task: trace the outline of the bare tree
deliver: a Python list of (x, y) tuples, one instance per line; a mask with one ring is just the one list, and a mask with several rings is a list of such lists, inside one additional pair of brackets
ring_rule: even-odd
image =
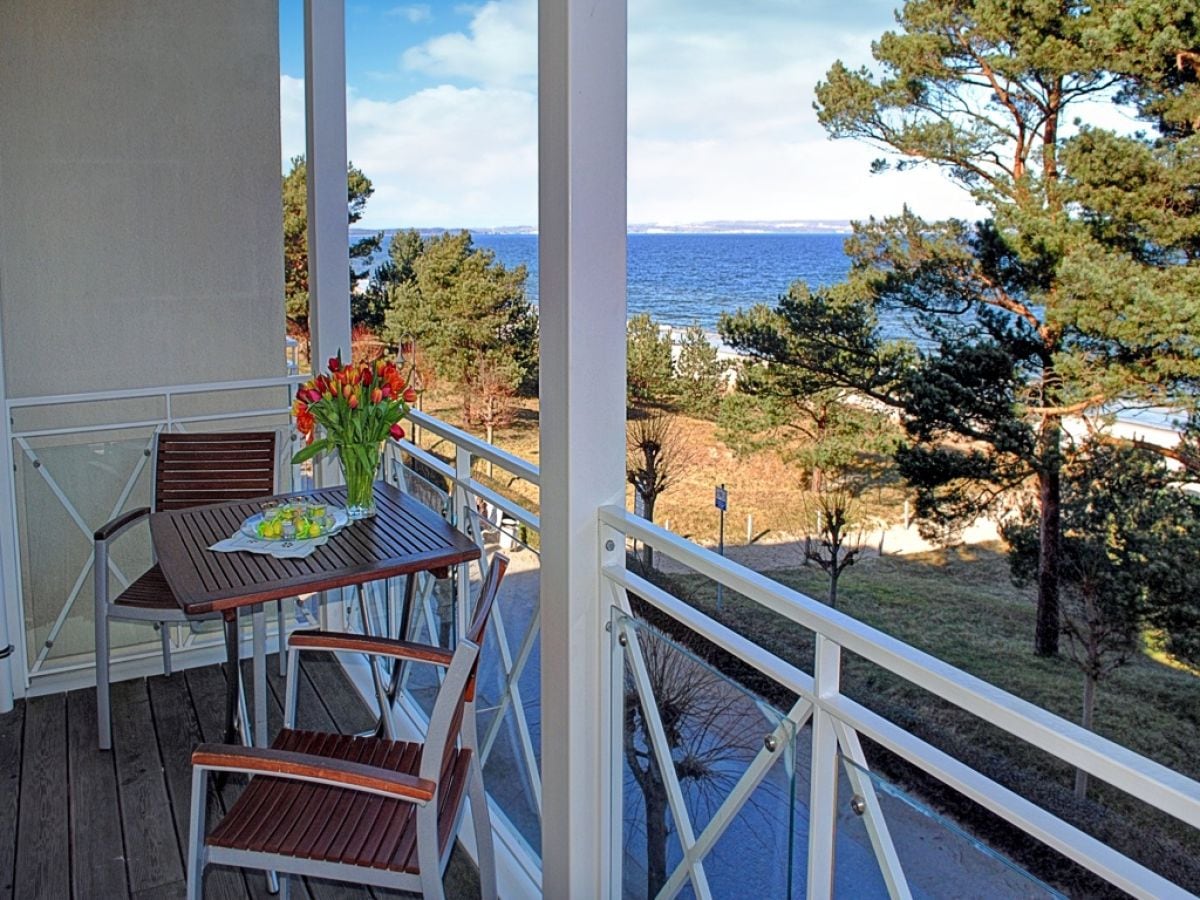
[(867, 547), (867, 528), (859, 513), (857, 494), (849, 484), (825, 481), (805, 505), (806, 529), (815, 523), (815, 533), (806, 533), (803, 549), (804, 562), (817, 565), (829, 577), (828, 604), (836, 609), (839, 581), (843, 572), (857, 561)]
[[(627, 480), (632, 484), (640, 502), (642, 516), (652, 522), (657, 500), (669, 487), (673, 486), (692, 463), (695, 454), (686, 442), (675, 417), (662, 415), (652, 415), (642, 418), (635, 418), (628, 423), (627, 436)], [(647, 545), (643, 552), (643, 561), (648, 568), (653, 566), (653, 548)]]
[[(638, 642), (676, 776), (692, 810), (704, 807), (710, 813), (718, 807), (736, 781), (735, 771), (760, 750), (765, 720), (760, 710), (723, 676), (655, 632), (639, 631)], [(647, 898), (656, 896), (667, 880), (667, 857), (670, 833), (667, 784), (658, 756), (654, 752), (649, 724), (632, 675), (626, 674), (623, 743), (625, 761), (645, 803)]]
[[(494, 445), (494, 433), (496, 429), (510, 425), (515, 417), (516, 407), (516, 391), (518, 378), (513, 366), (506, 362), (487, 357), (480, 362), (473, 379), (474, 390), (466, 395), (464, 414), (469, 423), (484, 426), (486, 443)], [(487, 463), (487, 477), (493, 477), (493, 467), (490, 459)]]

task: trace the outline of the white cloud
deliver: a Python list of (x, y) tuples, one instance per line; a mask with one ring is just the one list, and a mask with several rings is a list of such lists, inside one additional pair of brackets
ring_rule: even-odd
[[(896, 211), (907, 201), (926, 216), (973, 215), (971, 201), (934, 171), (870, 176), (869, 163), (878, 152), (850, 141), (829, 142), (812, 109), (814, 86), (835, 58), (853, 65), (869, 61), (870, 41), (891, 24), (891, 0), (845, 3), (840, 0), (746, 0), (738, 5), (715, 0), (633, 0), (630, 12), (629, 69), (629, 221), (681, 224), (716, 219), (851, 218)], [(403, 52), (402, 65), (409, 74), (420, 73), (437, 85), (388, 102), (348, 96), (350, 158), (373, 179), (376, 190), (362, 223), (369, 227), (408, 225), (480, 226), (536, 223), (536, 0), (490, 0), (460, 11), (470, 17), (464, 29), (437, 36)], [(299, 81), (283, 79), (285, 158), (303, 150), (303, 89)]]
[[(428, 227), (491, 226), (537, 221), (536, 98), (530, 93), (499, 88), (489, 89), (440, 86), (389, 103), (367, 99), (350, 92), (347, 99), (348, 141), (350, 160), (369, 176), (375, 190), (359, 226), (369, 228), (408, 226)], [(305, 152), (303, 81), (286, 77), (281, 78), (283, 158), (285, 171), (291, 157)]]
[(464, 79), (477, 82), (483, 86), (530, 87), (536, 75), (537, 8), (535, 0), (491, 0), (474, 11), (466, 33), (454, 32), (441, 35), (404, 52), (403, 61), (405, 68), (438, 78)]
[(536, 221), (536, 122), (535, 99), (530, 93), (499, 88), (486, 89), (443, 86), (419, 92), (396, 102), (381, 102), (350, 96), (348, 114), (352, 161), (370, 176), (376, 189), (361, 224), (373, 228), (401, 225), (434, 226), (493, 226)]
[(389, 15), (401, 17), (407, 21), (414, 24), (431, 21), (432, 19), (432, 10), (429, 4), (414, 4), (395, 7), (388, 11)]

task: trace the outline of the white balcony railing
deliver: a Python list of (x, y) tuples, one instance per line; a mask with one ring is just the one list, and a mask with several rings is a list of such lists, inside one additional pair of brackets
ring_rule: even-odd
[[(721, 896), (728, 877), (712, 875), (726, 860), (721, 851), (771, 778), (782, 771), (789, 813), (761, 817), (756, 827), (779, 829), (786, 856), (788, 894), (804, 886), (809, 896), (826, 896), (836, 886), (835, 847), (839, 847), (838, 768), (853, 792), (883, 889), (893, 897), (912, 896), (915, 872), (897, 849), (899, 831), (862, 750), (862, 735), (1135, 897), (1191, 896), (1154, 872), (844, 695), (839, 686), (843, 649), (1098, 778), (1194, 829), (1200, 828), (1200, 784), (1151, 761), (618, 508), (598, 510), (603, 542), (638, 542), (813, 633), (816, 647), (814, 673), (802, 672), (658, 586), (617, 564), (604, 568), (601, 601), (612, 605), (612, 755), (615, 785), (625, 782), (622, 751), (629, 684), (636, 693), (665, 786), (674, 836), (663, 895)], [(281, 458), (291, 486), (304, 487), (304, 474), (287, 464), (294, 438), (286, 409), (294, 378), (9, 401), (16, 472), (8, 474), (14, 505), (6, 514), (18, 531), (21, 599), (9, 624), (24, 645), (19, 658), (26, 686), (43, 693), (90, 681), (89, 545), (90, 531), (146, 490), (146, 453), (156, 430), (272, 424), (282, 430)], [(538, 468), (443, 422), (414, 410), (411, 417), (422, 438), (389, 445), (387, 475), (479, 542), (486, 558), (501, 547), (515, 560), (493, 619), (480, 687), (485, 768), (501, 843), (502, 876), (515, 896), (538, 888), (541, 828), (539, 573), (537, 500)], [(791, 709), (775, 713), (756, 700), (767, 728), (702, 816), (689, 806), (681, 787), (644, 649), (650, 638), (631, 614), (631, 594), (798, 697)], [(470, 565), (445, 584), (423, 578), (418, 587), (417, 625), (429, 638), (446, 639), (464, 618), (481, 569)], [(422, 727), (434, 684), (413, 668), (402, 687), (400, 706), (416, 729)], [(69, 532), (54, 558), (38, 556), (28, 527), (50, 504), (56, 526)], [(182, 631), (177, 637), (182, 666), (220, 656), (216, 637)], [(125, 659), (153, 668), (158, 643), (130, 639)], [(389, 587), (373, 599), (392, 612), (399, 592)], [(347, 670), (373, 696), (368, 673), (351, 662)], [(57, 424), (50, 412), (69, 408), (75, 425)], [(81, 636), (78, 645), (57, 653), (71, 627)], [(619, 833), (623, 799), (617, 791), (612, 814)], [(615, 884), (622, 884), (620, 856), (613, 860)], [(811, 777), (800, 778), (806, 757)], [(254, 391), (277, 398), (265, 404)]]
[[(599, 511), (606, 541), (637, 541), (814, 633), (817, 648), (813, 675), (799, 670), (640, 576), (615, 565), (603, 569), (611, 603), (628, 617), (632, 593), (800, 698), (787, 715), (796, 734), (809, 725), (812, 773), (808, 801), (807, 883), (810, 896), (828, 896), (834, 879), (835, 809), (839, 757), (860, 800), (872, 847), (890, 897), (910, 897), (907, 879), (871, 779), (858, 735), (865, 736), (1126, 892), (1144, 898), (1189, 897), (1189, 892), (865, 707), (840, 692), (841, 651), (849, 651), (1069, 764), (1082, 769), (1192, 828), (1200, 828), (1200, 784), (786, 587), (615, 507)], [(670, 746), (651, 728), (659, 760), (674, 799), (672, 810), (683, 852), (662, 896), (675, 896), (688, 881), (698, 897), (709, 896), (703, 863), (769, 763), (770, 750), (763, 751), (701, 834), (693, 834), (672, 770)], [(619, 617), (613, 640), (616, 665), (630, 668), (641, 692), (649, 687), (637, 635), (627, 618)]]
[[(101, 524), (128, 508), (149, 504), (153, 436), (160, 431), (255, 429), (277, 431), (281, 491), (305, 486), (305, 476), (290, 463), (295, 438), (290, 419), (291, 389), (303, 378), (288, 377), (19, 398), (5, 402), (13, 464), (0, 495), (13, 498), (5, 516), (4, 566), (18, 602), (8, 604), (8, 628), (14, 648), (14, 672), (24, 693), (52, 693), (93, 683), (92, 534)], [(118, 622), (113, 629), (113, 666), (118, 678), (159, 670), (160, 643), (147, 628)], [(182, 666), (221, 659), (221, 634), (201, 628), (171, 627), (172, 648)], [(130, 536), (117, 546), (108, 566), (117, 590), (129, 584), (128, 572), (141, 572), (150, 564), (149, 541)]]

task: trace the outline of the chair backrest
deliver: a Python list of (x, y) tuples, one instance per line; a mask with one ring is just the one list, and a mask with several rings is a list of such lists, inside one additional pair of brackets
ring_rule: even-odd
[(495, 553), (481, 587), (475, 613), (465, 636), (458, 644), (433, 708), (420, 769), (420, 777), (440, 782), (461, 734), (466, 720), (468, 742), (474, 741), (474, 701), (480, 649), (484, 638), (487, 624), (509, 561), (505, 556)]
[(156, 512), (223, 502), (252, 499), (275, 494), (276, 433), (270, 431), (195, 434), (159, 433), (156, 439), (153, 504)]

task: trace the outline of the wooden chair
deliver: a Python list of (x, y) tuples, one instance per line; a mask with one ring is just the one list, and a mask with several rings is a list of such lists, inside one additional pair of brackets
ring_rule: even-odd
[[(284, 727), (269, 750), (226, 745), (202, 745), (194, 751), (186, 897), (200, 900), (205, 866), (210, 863), (263, 869), (280, 875), (280, 897), (287, 899), (290, 873), (412, 891), (440, 900), (444, 897), (442, 879), (464, 812), (463, 798), (469, 796), (476, 839), (482, 897), (496, 898), (494, 850), (476, 734), (475, 695), (480, 645), (508, 560), (496, 554), (484, 580), (473, 620), (454, 651), (399, 640), (341, 633), (297, 632), (289, 640), (289, 672)], [(436, 665), (447, 669), (433, 708), (425, 743), (295, 730), (300, 650), (348, 651)], [(251, 781), (221, 821), (205, 836), (206, 782), (209, 771), (249, 773)]]
[[(272, 432), (194, 434), (159, 433), (155, 438), (152, 501), (155, 512), (273, 495), (276, 483), (275, 468), (276, 434)], [(107, 523), (94, 533), (95, 635), (98, 730), (99, 749), (111, 748), (109, 621), (115, 619), (155, 623), (161, 632), (164, 672), (171, 675), (170, 640), (167, 624), (187, 621), (157, 563), (114, 598), (110, 598), (108, 583), (109, 542), (150, 515), (150, 508), (143, 507), (125, 513)], [(204, 618), (220, 618), (219, 613)], [(281, 636), (283, 623), (280, 611)]]

